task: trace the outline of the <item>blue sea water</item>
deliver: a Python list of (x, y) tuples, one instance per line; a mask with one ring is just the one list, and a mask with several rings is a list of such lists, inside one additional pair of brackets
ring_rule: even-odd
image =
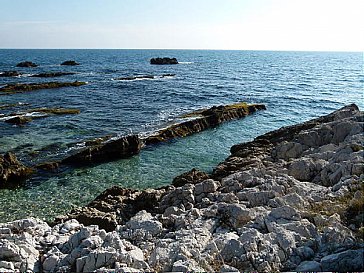
[[(207, 107), (244, 101), (250, 103), (264, 103), (268, 109), (239, 120), (233, 121), (195, 135), (147, 148), (134, 157), (86, 168), (78, 168), (45, 177), (36, 176), (26, 181), (25, 187), (14, 190), (0, 190), (0, 222), (32, 215), (38, 217), (48, 219), (65, 212), (74, 206), (86, 204), (108, 187), (115, 185), (140, 189), (161, 186), (171, 183), (173, 177), (194, 167), (210, 172), (215, 166), (229, 155), (229, 149), (232, 145), (250, 140), (265, 132), (327, 114), (349, 103), (356, 103), (362, 110), (364, 105), (363, 94), (364, 77), (363, 66), (363, 53), (236, 51), (169, 50), (4, 50), (0, 52), (0, 71), (16, 70), (26, 74), (15, 78), (0, 77), (0, 85), (17, 82), (86, 81), (86, 86), (34, 91), (20, 94), (0, 96), (0, 116), (29, 108), (52, 107), (79, 108), (81, 113), (77, 115), (53, 116), (35, 120), (22, 127), (12, 126), (0, 120), (0, 154), (11, 150), (25, 163), (32, 164), (61, 156), (74, 147), (75, 143), (107, 135), (123, 135), (131, 133), (147, 134), (173, 121), (181, 114)], [(150, 57), (177, 57), (180, 64), (168, 66), (155, 66), (149, 64)], [(77, 74), (56, 78), (31, 78), (31, 74), (56, 71), (73, 72)], [(121, 77), (148, 75), (160, 76), (169, 73), (176, 75), (172, 77), (128, 81), (116, 80)], [(27, 59), (40, 65), (35, 68), (15, 68), (16, 64)], [(81, 66), (59, 66), (64, 60), (76, 60)], [(2, 104), (20, 104), (15, 108), (1, 109)]]

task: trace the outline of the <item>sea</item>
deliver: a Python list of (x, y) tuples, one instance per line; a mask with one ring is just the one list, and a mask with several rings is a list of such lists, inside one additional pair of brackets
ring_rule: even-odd
[[(85, 81), (88, 85), (5, 95), (0, 95), (0, 154), (11, 151), (24, 163), (30, 165), (61, 158), (87, 140), (110, 135), (115, 136), (134, 134), (147, 135), (176, 121), (180, 115), (203, 108), (240, 102), (266, 104), (267, 110), (257, 112), (242, 119), (224, 123), (217, 127), (187, 137), (148, 147), (133, 157), (88, 167), (68, 168), (59, 172), (38, 174), (25, 181), (23, 186), (15, 189), (0, 189), (0, 223), (31, 216), (50, 221), (56, 216), (64, 213), (77, 206), (85, 205), (106, 189), (115, 185), (137, 189), (156, 188), (170, 184), (175, 176), (195, 168), (209, 172), (229, 155), (231, 145), (253, 140), (257, 136), (276, 129), (301, 122), (327, 114), (348, 104), (355, 103), (362, 109), (364, 105), (363, 95), (364, 85), (363, 52), (290, 52), (266, 51), (168, 50), (28, 50), (0, 49), (0, 71), (16, 70), (24, 74), (18, 77), (0, 77), (0, 86), (10, 83), (34, 83), (54, 81)], [(57, 115), (36, 119), (23, 126), (16, 126), (4, 122), (3, 118), (11, 113), (19, 113), (32, 108), (77, 108), (81, 112), (76, 115)], [(150, 59), (156, 57), (175, 57), (180, 62), (176, 65), (150, 65)], [(37, 78), (29, 76), (43, 72), (75, 72), (75, 74), (54, 78)], [(34, 68), (17, 68), (16, 64), (23, 61), (32, 61), (40, 66)], [(62, 61), (73, 60), (81, 64), (77, 66), (61, 66)], [(138, 76), (135, 80), (124, 80), (119, 78)]]

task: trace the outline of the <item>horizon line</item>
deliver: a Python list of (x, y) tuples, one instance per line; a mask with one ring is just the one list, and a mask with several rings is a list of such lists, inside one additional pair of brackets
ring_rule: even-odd
[(30, 48), (16, 47), (12, 48), (4, 47), (0, 47), (0, 50), (172, 50), (179, 51), (183, 50), (200, 51), (248, 51), (283, 52), (338, 52), (364, 53), (364, 49), (358, 50), (323, 50), (319, 49), (315, 50), (291, 49), (212, 49), (190, 48)]

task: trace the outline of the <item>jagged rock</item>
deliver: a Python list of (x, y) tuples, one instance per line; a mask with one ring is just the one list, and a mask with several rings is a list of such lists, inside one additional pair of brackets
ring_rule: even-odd
[(0, 73), (0, 77), (16, 77), (21, 75), (22, 74), (16, 71), (5, 71)]
[(1, 154), (0, 157), (0, 188), (10, 187), (14, 187), (18, 186), (28, 177), (33, 173), (33, 169), (27, 167), (18, 161), (15, 155), (11, 153), (7, 153), (2, 156)]
[(18, 67), (37, 67), (38, 65), (34, 63), (29, 61), (24, 61), (26, 62), (21, 62), (16, 65)]
[(167, 65), (178, 64), (178, 62), (176, 58), (171, 58), (166, 57), (162, 58), (152, 58), (150, 61), (151, 64), (158, 65)]
[(76, 63), (78, 62), (71, 60), (67, 60), (69, 61), (63, 61), (65, 62), (61, 63), (61, 65), (65, 65), (72, 66), (79, 65), (79, 63)]
[[(298, 271), (363, 271), (363, 242), (359, 234), (362, 229), (362, 217), (364, 189), (362, 183), (363, 175), (360, 167), (363, 163), (362, 143), (363, 135), (358, 129), (363, 122), (362, 115), (355, 106), (351, 105), (322, 118), (272, 132), (249, 143), (237, 145), (232, 148), (232, 154), (211, 176), (199, 175), (197, 171), (187, 174), (180, 185), (142, 191), (114, 187), (105, 191), (84, 208), (76, 209), (58, 221), (52, 228), (40, 220), (25, 219), (0, 225), (0, 261), (0, 267), (23, 271), (81, 272), (88, 271), (104, 272), (165, 271), (179, 270), (184, 271), (257, 271), (261, 272)], [(311, 174), (307, 177), (291, 166), (302, 160)], [(339, 123), (345, 121), (344, 133), (339, 132)], [(104, 143), (105, 139), (91, 143), (90, 147)], [(330, 144), (334, 136), (338, 143)]]
[(154, 219), (151, 214), (145, 211), (140, 211), (134, 216), (126, 223), (126, 227), (132, 230), (136, 230), (140, 229), (145, 231), (149, 233), (154, 236), (158, 235), (163, 229), (162, 224)]

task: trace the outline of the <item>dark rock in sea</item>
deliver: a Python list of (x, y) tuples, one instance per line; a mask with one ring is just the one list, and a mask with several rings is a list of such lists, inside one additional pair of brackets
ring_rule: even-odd
[(65, 87), (76, 87), (81, 86), (86, 84), (86, 82), (82, 82), (77, 81), (73, 82), (58, 82), (36, 83), (24, 83), (8, 84), (5, 86), (0, 88), (0, 95), (19, 93), (37, 90), (42, 89), (51, 89)]
[(86, 165), (105, 162), (125, 158), (127, 158), (139, 153), (142, 143), (137, 135), (130, 135), (114, 140), (110, 140), (100, 144), (91, 145), (84, 148), (76, 152), (72, 155), (64, 159), (61, 163), (72, 165)]
[(75, 114), (79, 114), (80, 112), (80, 110), (75, 108), (33, 108), (35, 109), (30, 109), (26, 111), (29, 113), (36, 112), (51, 115), (60, 115)]
[(78, 62), (71, 60), (67, 60), (69, 61), (66, 61), (60, 64), (63, 65), (72, 66), (79, 65), (79, 63), (76, 63)]
[(173, 179), (172, 185), (176, 187), (181, 187), (185, 185), (186, 184), (196, 184), (201, 182), (209, 178), (209, 175), (204, 172), (198, 170), (194, 168), (192, 170), (182, 174), (178, 176)]
[(50, 72), (48, 73), (41, 73), (30, 76), (33, 77), (40, 77), (45, 78), (54, 77), (58, 77), (68, 75), (72, 75), (77, 73), (71, 72)]
[(168, 73), (170, 74), (164, 74), (160, 77), (163, 78), (168, 77), (172, 77), (176, 76), (176, 74), (172, 74)]
[(148, 137), (145, 141), (146, 145), (154, 144), (162, 142), (178, 137), (184, 137), (216, 126), (223, 122), (244, 117), (258, 110), (263, 110), (267, 108), (264, 105), (258, 104), (249, 105), (245, 103), (239, 103), (235, 104), (215, 107), (198, 111), (183, 116), (180, 118), (193, 118), (192, 120), (188, 120), (161, 130), (157, 132), (157, 134)]
[(29, 168), (25, 166), (19, 162), (14, 154), (8, 152), (4, 155), (0, 155), (0, 188), (13, 188), (18, 186), (28, 177), (33, 173), (33, 169)]
[(176, 58), (171, 58), (166, 57), (162, 58), (153, 58), (150, 60), (150, 64), (157, 65), (169, 65), (178, 64), (178, 62)]
[(17, 116), (10, 118), (4, 121), (7, 123), (18, 125), (22, 125), (27, 123), (33, 120), (31, 119), (33, 118), (22, 116)]
[(38, 65), (34, 63), (29, 61), (27, 61), (19, 63), (15, 66), (20, 67), (37, 67)]
[(22, 74), (16, 71), (5, 71), (0, 73), (0, 77), (16, 77), (21, 75)]
[(143, 75), (141, 76), (135, 76), (125, 77), (117, 78), (116, 80), (130, 81), (140, 79), (153, 79), (156, 77), (152, 75)]

